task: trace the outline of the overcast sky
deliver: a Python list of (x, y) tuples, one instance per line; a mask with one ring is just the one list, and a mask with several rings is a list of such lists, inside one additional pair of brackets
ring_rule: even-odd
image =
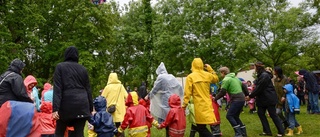
[[(292, 5), (292, 6), (296, 6), (301, 2), (306, 0), (289, 0)], [(115, 0), (118, 1), (120, 5), (124, 5), (126, 2), (126, 4), (130, 3), (128, 2), (132, 0), (130, 0)], [(152, 0), (152, 2), (156, 2), (158, 0)]]

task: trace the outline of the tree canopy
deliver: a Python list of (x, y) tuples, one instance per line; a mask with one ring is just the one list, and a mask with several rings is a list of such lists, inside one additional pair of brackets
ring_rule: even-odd
[(219, 0), (212, 1), (204, 0), (159, 0), (155, 5), (151, 5), (150, 0), (136, 0), (122, 6), (114, 1), (96, 5), (87, 0), (47, 0), (43, 1), (35, 0), (0, 0), (0, 32), (1, 64), (0, 69), (3, 73), (14, 58), (21, 58), (27, 65), (23, 72), (24, 75), (34, 75), (40, 83), (51, 82), (56, 64), (63, 61), (63, 53), (66, 48), (73, 45), (77, 47), (80, 53), (80, 64), (85, 66), (90, 74), (90, 80), (95, 96), (105, 86), (110, 72), (116, 72), (124, 85), (134, 87), (140, 85), (142, 81), (147, 81), (150, 88), (156, 76), (155, 71), (160, 62), (164, 62), (169, 73), (178, 76), (185, 76), (190, 73), (192, 59), (199, 56), (205, 63), (209, 64), (216, 70), (222, 66), (227, 66), (234, 72), (248, 68), (248, 64), (260, 60), (270, 67), (279, 66), (283, 67), (288, 76), (294, 76), (293, 71), (303, 68), (310, 70), (320, 69), (319, 28), (319, 0), (308, 0), (297, 7), (291, 7), (287, 0), (235, 0), (231, 1)]

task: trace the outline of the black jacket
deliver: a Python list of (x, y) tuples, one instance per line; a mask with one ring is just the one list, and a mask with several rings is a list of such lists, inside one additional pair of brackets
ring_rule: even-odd
[(20, 73), (21, 73), (21, 71), (25, 65), (21, 60), (17, 59), (16, 59), (12, 61), (7, 71), (3, 73), (0, 77), (0, 83), (3, 79), (3, 81), (0, 86), (0, 106), (6, 102), (6, 101), (11, 100), (27, 102), (34, 102), (29, 97), (27, 93), (26, 89), (23, 82), (23, 79)]
[(93, 109), (91, 87), (90, 88), (89, 77), (87, 71), (82, 65), (78, 64), (78, 50), (74, 47), (68, 47), (65, 52), (65, 61), (58, 64), (55, 69), (53, 80), (54, 80), (53, 95), (53, 112), (58, 111), (61, 120), (68, 120), (78, 118), (89, 118)]
[(277, 95), (273, 84), (271, 78), (272, 80), (272, 74), (271, 74), (266, 71), (262, 71), (261, 73), (257, 75), (258, 77), (256, 83), (256, 87), (255, 87), (253, 92), (248, 96), (251, 98), (257, 97), (256, 98), (256, 105), (262, 107), (272, 106), (277, 104)]

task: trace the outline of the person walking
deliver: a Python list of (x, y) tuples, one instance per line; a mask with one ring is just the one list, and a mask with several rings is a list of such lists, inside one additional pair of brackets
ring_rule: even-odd
[(243, 123), (240, 119), (240, 115), (242, 111), (245, 101), (245, 96), (249, 95), (247, 87), (248, 86), (244, 84), (236, 77), (235, 73), (230, 73), (230, 72), (229, 68), (225, 67), (221, 67), (219, 70), (222, 78), (223, 78), (221, 88), (221, 90), (217, 95), (214, 100), (216, 101), (222, 97), (228, 92), (230, 96), (231, 100), (230, 101), (230, 107), (227, 113), (226, 117), (233, 128), (235, 132), (235, 137), (245, 137), (247, 136), (246, 129), (245, 125)]
[(286, 118), (283, 114), (283, 109), (284, 105), (282, 101), (281, 100), (285, 95), (285, 93), (283, 91), (283, 87), (284, 85), (289, 83), (288, 77), (284, 76), (282, 68), (278, 66), (275, 67), (273, 72), (276, 77), (273, 80), (274, 85), (278, 100), (277, 99), (276, 112), (277, 114), (282, 121), (285, 130), (289, 125), (289, 124)]
[(69, 137), (84, 137), (83, 132), (86, 120), (90, 117), (93, 110), (93, 102), (91, 89), (89, 81), (89, 77), (86, 68), (78, 63), (79, 59), (79, 54), (77, 48), (73, 46), (66, 48), (64, 55), (64, 62), (57, 64), (54, 74), (53, 79), (54, 83), (53, 92), (53, 111), (52, 115), (56, 122), (57, 123), (55, 133), (55, 137), (63, 137), (67, 126), (74, 126), (74, 131), (69, 134)]
[[(255, 88), (249, 96), (251, 98), (257, 97), (256, 98), (256, 103), (258, 110), (258, 115), (262, 125), (263, 129), (263, 133), (262, 133), (258, 135), (265, 136), (272, 136), (272, 133), (267, 119), (265, 114), (268, 109), (269, 114), (273, 121), (279, 133), (275, 136), (284, 136), (284, 129), (281, 123), (280, 119), (276, 113), (276, 105), (278, 101), (277, 99), (277, 95), (273, 84), (271, 78), (272, 80), (273, 75), (265, 70), (264, 65), (261, 61), (256, 63), (255, 64), (255, 69), (257, 73), (257, 80), (255, 84)], [(246, 99), (249, 100), (249, 98)]]
[(303, 79), (305, 80), (305, 88), (308, 93), (308, 97), (311, 109), (310, 107), (310, 111), (312, 111), (308, 113), (313, 114), (318, 114), (320, 113), (318, 104), (319, 98), (319, 89), (316, 76), (311, 72), (306, 71), (308, 70), (302, 69), (300, 70), (299, 71), (299, 75), (303, 75)]
[[(171, 74), (168, 74), (168, 73), (165, 66), (163, 62), (162, 61), (156, 70), (157, 78), (152, 89), (149, 93), (149, 95), (145, 97), (145, 100), (148, 100), (150, 98), (151, 102), (150, 107), (151, 112), (154, 116), (158, 118), (158, 123), (161, 124), (165, 120), (170, 108), (168, 101), (170, 96), (173, 94), (175, 94), (179, 96), (182, 101), (183, 93), (183, 91), (182, 86), (178, 80)], [(168, 137), (169, 135), (169, 131), (167, 127), (166, 129), (166, 136)]]
[(21, 75), (22, 75), (22, 71), (25, 66), (25, 64), (19, 59), (14, 59), (10, 64), (8, 70), (5, 71), (0, 77), (0, 108), (6, 101), (11, 100), (17, 101), (28, 102), (33, 103), (33, 100), (28, 96), (25, 85), (24, 86), (24, 81)]
[[(101, 96), (105, 97), (108, 103), (107, 105), (107, 109), (111, 107), (113, 105), (115, 105), (115, 111), (113, 112), (107, 111), (112, 114), (113, 119), (113, 123), (114, 121), (117, 128), (120, 126), (121, 122), (123, 122), (126, 111), (125, 101), (128, 95), (128, 93), (123, 85), (119, 79), (117, 73), (110, 73), (109, 75), (107, 84), (102, 93)], [(124, 136), (123, 134), (122, 136)]]
[(204, 65), (202, 60), (200, 59), (202, 58), (195, 58), (192, 63), (191, 68), (192, 73), (188, 75), (186, 79), (186, 83), (184, 89), (185, 89), (182, 108), (186, 108), (187, 107), (191, 97), (192, 97), (194, 102), (195, 122), (197, 125), (197, 130), (200, 135), (200, 137), (213, 137), (213, 136), (207, 128), (206, 125), (215, 123), (217, 121), (214, 114), (212, 105), (212, 101), (210, 97), (210, 84), (213, 83), (217, 83), (219, 79), (218, 78), (218, 77), (210, 65), (206, 64)]

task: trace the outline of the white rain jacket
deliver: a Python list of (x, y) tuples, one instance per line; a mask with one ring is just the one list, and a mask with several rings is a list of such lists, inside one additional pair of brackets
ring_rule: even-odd
[(170, 109), (168, 102), (169, 98), (172, 94), (177, 94), (180, 98), (182, 101), (183, 97), (183, 89), (181, 84), (172, 74), (168, 74), (168, 73), (163, 62), (161, 62), (156, 71), (157, 76), (158, 75), (153, 87), (151, 91), (150, 92), (151, 105), (150, 106), (151, 113), (155, 116), (164, 120), (165, 120), (168, 113)]

